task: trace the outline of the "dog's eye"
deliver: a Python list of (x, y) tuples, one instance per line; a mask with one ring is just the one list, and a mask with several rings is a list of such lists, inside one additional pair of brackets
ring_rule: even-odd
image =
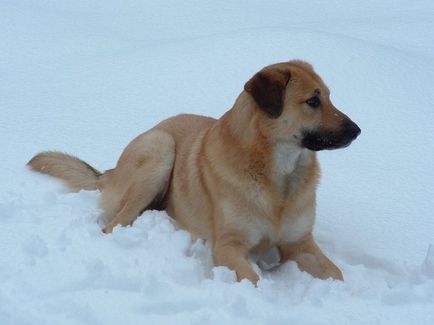
[(317, 107), (321, 106), (321, 100), (316, 96), (315, 96), (311, 98), (306, 101), (306, 102), (310, 107), (315, 108), (319, 108)]

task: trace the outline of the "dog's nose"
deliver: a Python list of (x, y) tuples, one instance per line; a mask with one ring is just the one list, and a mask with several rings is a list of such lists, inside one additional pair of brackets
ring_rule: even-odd
[(358, 126), (358, 125), (351, 121), (349, 121), (344, 124), (344, 133), (349, 137), (353, 139), (357, 138), (360, 134), (361, 133), (361, 129)]

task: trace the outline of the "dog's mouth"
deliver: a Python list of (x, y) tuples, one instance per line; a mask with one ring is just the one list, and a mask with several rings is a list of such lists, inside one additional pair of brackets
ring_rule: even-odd
[(353, 122), (351, 121), (344, 124), (340, 131), (336, 132), (331, 131), (327, 130), (307, 130), (303, 131), (303, 136), (301, 144), (304, 148), (315, 151), (326, 150), (330, 150), (348, 147), (352, 142), (354, 140), (360, 135), (361, 131), (360, 128)]

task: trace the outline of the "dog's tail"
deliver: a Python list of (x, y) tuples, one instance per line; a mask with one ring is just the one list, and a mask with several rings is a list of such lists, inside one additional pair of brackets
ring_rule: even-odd
[(56, 177), (62, 180), (71, 190), (76, 192), (82, 190), (95, 190), (100, 188), (102, 179), (104, 175), (94, 168), (85, 162), (73, 156), (64, 153), (52, 151), (45, 152), (42, 152), (33, 157), (27, 164), (32, 170), (45, 174)]

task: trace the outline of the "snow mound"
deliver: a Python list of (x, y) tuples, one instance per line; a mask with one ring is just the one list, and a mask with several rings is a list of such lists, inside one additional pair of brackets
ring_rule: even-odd
[(0, 201), (2, 215), (7, 215), (13, 210), (13, 217), (3, 220), (1, 244), (3, 253), (0, 257), (1, 270), (0, 315), (3, 324), (40, 324), (161, 323), (206, 323), (220, 324), (224, 322), (268, 324), (294, 322), (301, 324), (365, 324), (380, 321), (392, 324), (407, 324), (415, 319), (428, 322), (433, 317), (432, 306), (434, 300), (433, 245), (429, 247), (426, 259), (419, 265), (407, 265), (368, 255), (357, 254), (349, 249), (344, 252), (328, 250), (344, 272), (346, 281), (318, 280), (299, 270), (294, 262), (289, 262), (271, 271), (261, 271), (255, 264), (255, 269), (262, 275), (257, 289), (248, 281), (236, 282), (234, 272), (224, 267), (213, 267), (210, 246), (201, 240), (192, 243), (189, 233), (178, 229), (175, 222), (164, 212), (147, 211), (130, 227), (116, 227), (111, 235), (103, 235), (97, 222), (100, 211), (97, 206), (98, 192), (63, 193), (59, 186), (50, 187), (43, 184), (51, 181), (44, 177), (36, 185), (17, 192), (12, 192)]

